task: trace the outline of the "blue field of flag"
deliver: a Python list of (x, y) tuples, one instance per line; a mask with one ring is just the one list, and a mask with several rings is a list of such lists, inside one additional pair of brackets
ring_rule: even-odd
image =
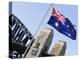
[(56, 10), (53, 8), (52, 14), (48, 22), (48, 24), (55, 28), (56, 30), (70, 38), (74, 40), (76, 40), (76, 29), (74, 28), (74, 24), (73, 26), (69, 19), (65, 17)]

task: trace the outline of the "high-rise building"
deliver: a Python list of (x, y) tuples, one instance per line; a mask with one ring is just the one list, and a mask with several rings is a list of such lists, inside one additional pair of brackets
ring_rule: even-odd
[(44, 28), (44, 29), (40, 31), (39, 35), (35, 38), (35, 40), (32, 45), (26, 56), (27, 57), (39, 57), (43, 56), (43, 54), (47, 53), (48, 50), (51, 44), (53, 36), (53, 30), (49, 28)]
[(64, 41), (59, 40), (58, 43), (55, 44), (51, 50), (50, 55), (57, 56), (61, 56), (65, 55), (66, 47), (66, 42)]

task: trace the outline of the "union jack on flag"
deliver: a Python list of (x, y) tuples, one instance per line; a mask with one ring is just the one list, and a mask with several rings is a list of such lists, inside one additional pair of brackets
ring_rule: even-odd
[(76, 29), (75, 29), (73, 24), (69, 21), (69, 19), (64, 16), (58, 11), (54, 8), (53, 8), (51, 17), (50, 18), (48, 22), (48, 24), (55, 28), (56, 30), (68, 37), (74, 40), (76, 40)]
[(57, 20), (62, 22), (63, 25), (65, 21), (65, 17), (61, 14), (54, 8), (53, 7), (52, 15), (56, 16), (57, 18)]

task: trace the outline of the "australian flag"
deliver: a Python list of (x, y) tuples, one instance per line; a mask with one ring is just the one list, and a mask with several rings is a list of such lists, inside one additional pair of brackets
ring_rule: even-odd
[(75, 29), (73, 24), (72, 26), (72, 24), (69, 20), (69, 19), (64, 16), (63, 15), (58, 12), (60, 11), (57, 11), (54, 7), (52, 13), (52, 14), (48, 22), (48, 24), (55, 28), (56, 30), (70, 38), (74, 40), (76, 40), (76, 29)]

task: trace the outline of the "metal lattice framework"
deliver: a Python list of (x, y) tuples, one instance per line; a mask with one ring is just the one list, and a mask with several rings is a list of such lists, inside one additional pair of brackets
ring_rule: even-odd
[[(32, 35), (22, 22), (15, 16), (12, 14), (9, 16), (9, 57), (14, 58), (22, 57), (22, 53), (23, 55), (24, 53), (28, 46), (29, 48), (30, 45), (29, 44), (32, 42), (33, 38), (32, 40), (33, 36)], [(30, 43), (29, 43), (29, 42), (30, 42)]]

